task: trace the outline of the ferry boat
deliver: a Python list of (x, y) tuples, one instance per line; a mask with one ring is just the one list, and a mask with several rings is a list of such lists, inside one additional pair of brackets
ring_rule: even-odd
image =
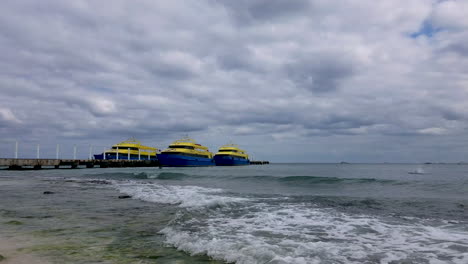
[(128, 139), (130, 140), (123, 141), (117, 144), (113, 145), (111, 149), (107, 150), (103, 153), (94, 155), (95, 160), (100, 160), (104, 159), (109, 160), (156, 160), (157, 156), (156, 154), (158, 150), (157, 148), (142, 145), (141, 142), (135, 139)]
[(159, 161), (161, 166), (181, 167), (186, 166), (214, 166), (213, 153), (209, 152), (208, 148), (199, 144), (195, 140), (188, 138), (182, 138), (184, 139), (177, 140), (170, 144), (168, 148), (156, 155)]
[(217, 153), (215, 154), (214, 159), (216, 165), (219, 166), (226, 166), (245, 165), (249, 165), (250, 161), (248, 156), (245, 151), (239, 148), (238, 145), (234, 144), (228, 144), (220, 147)]

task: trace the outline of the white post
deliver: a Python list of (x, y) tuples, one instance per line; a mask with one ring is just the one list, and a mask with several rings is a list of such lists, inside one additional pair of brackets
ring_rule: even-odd
[(117, 145), (116, 150), (116, 160), (119, 160), (119, 148)]
[(104, 146), (103, 153), (103, 160), (106, 160), (106, 149)]
[(148, 150), (148, 160), (150, 160), (150, 152)]
[(140, 160), (141, 155), (141, 151), (139, 148), (138, 150), (138, 160)]
[(93, 159), (92, 158), (92, 145), (90, 145), (89, 154), (89, 160)]
[(18, 141), (16, 141), (15, 144), (15, 159), (18, 159)]
[(130, 148), (128, 148), (128, 155), (127, 159), (130, 160)]
[(59, 159), (59, 151), (60, 147), (59, 149), (59, 144), (57, 144), (56, 149), (56, 159)]
[(41, 158), (40, 157), (40, 146), (41, 145), (37, 144), (37, 159)]
[(73, 159), (76, 160), (76, 145), (74, 145), (74, 152)]

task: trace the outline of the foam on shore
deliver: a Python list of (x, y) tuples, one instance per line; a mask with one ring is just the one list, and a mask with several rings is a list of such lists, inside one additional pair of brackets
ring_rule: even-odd
[(466, 231), (454, 229), (450, 224), (443, 226), (427, 226), (422, 223), (397, 224), (374, 217), (363, 215), (350, 215), (338, 212), (332, 209), (312, 208), (308, 206), (287, 204), (274, 206), (263, 204), (254, 204), (243, 214), (236, 217), (228, 212), (217, 212), (209, 211), (210, 215), (203, 219), (191, 219), (186, 222), (179, 222), (160, 231), (166, 235), (167, 243), (192, 254), (206, 254), (214, 258), (242, 264), (253, 263), (320, 263), (324, 261), (333, 261), (339, 263), (362, 263), (373, 259), (377, 262), (386, 263), (405, 261), (437, 263), (448, 259), (452, 263), (468, 263), (468, 254), (465, 249), (468, 244), (468, 235)]

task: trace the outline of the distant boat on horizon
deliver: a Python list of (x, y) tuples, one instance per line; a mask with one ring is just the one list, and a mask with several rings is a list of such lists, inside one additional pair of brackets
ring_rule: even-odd
[(407, 173), (409, 174), (425, 174), (424, 170), (422, 168), (418, 168), (414, 171), (411, 171)]

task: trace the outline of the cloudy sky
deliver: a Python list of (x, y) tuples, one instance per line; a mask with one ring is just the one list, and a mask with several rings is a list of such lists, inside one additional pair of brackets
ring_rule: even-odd
[(278, 162), (381, 162), (468, 161), (468, 0), (402, 0), (200, 0), (186, 1), (124, 0), (101, 1), (5, 0), (0, 11), (0, 157), (13, 156), (14, 140), (20, 141), (20, 157), (34, 156), (36, 144), (40, 143), (43, 156), (55, 157), (55, 144), (60, 143), (64, 156), (71, 156), (73, 145), (77, 145), (79, 157), (87, 157), (90, 144), (99, 149), (134, 136), (144, 143), (163, 148), (172, 141), (187, 134), (214, 151), (221, 145), (231, 141), (239, 144), (255, 158)]

